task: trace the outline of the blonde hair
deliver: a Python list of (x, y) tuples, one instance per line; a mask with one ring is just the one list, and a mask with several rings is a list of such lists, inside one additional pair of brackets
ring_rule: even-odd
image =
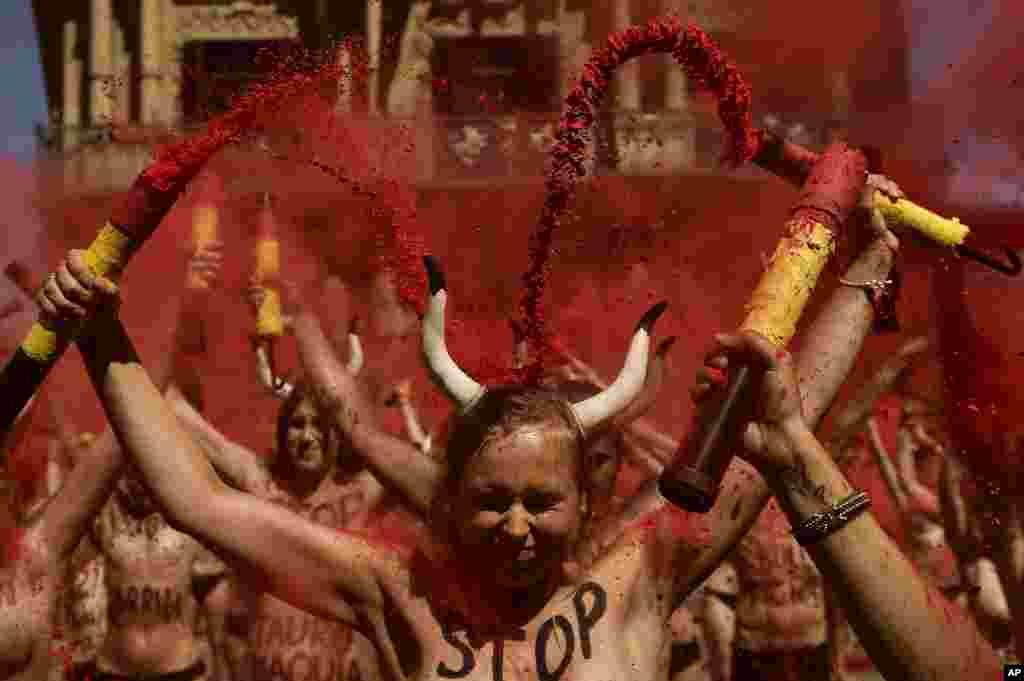
[[(453, 515), (452, 503), (459, 493), (459, 487), (469, 462), (490, 443), (516, 432), (547, 427), (560, 447), (566, 447), (571, 454), (576, 465), (576, 483), (583, 499), (589, 499), (591, 484), (589, 462), (584, 450), (584, 434), (568, 402), (553, 390), (513, 386), (502, 386), (488, 389), (480, 399), (466, 412), (455, 417), (450, 425), (446, 446), (447, 476), (434, 501), (432, 512), (435, 528), (445, 533), (450, 532)], [(590, 504), (586, 503), (586, 516), (589, 517)]]

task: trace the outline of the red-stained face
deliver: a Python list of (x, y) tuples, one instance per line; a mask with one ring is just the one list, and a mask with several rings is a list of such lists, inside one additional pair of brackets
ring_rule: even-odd
[(467, 466), (459, 490), (457, 533), (463, 555), (486, 560), (496, 585), (515, 590), (531, 587), (549, 579), (569, 556), (580, 534), (586, 509), (584, 498), (577, 482), (578, 475), (574, 452), (556, 435), (541, 428), (518, 431), (488, 444), (474, 456)]
[(293, 412), (287, 426), (286, 439), (287, 454), (290, 463), (295, 469), (313, 472), (320, 471), (328, 464), (328, 441), (327, 434), (321, 423), (320, 415), (311, 400), (302, 400)]

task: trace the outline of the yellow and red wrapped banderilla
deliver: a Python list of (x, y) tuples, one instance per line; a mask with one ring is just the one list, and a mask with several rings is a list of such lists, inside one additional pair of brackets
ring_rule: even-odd
[(259, 363), (269, 375), (264, 377), (264, 381), (269, 380), (271, 388), (276, 392), (285, 388), (285, 383), (277, 374), (274, 359), (274, 342), (284, 334), (284, 324), (280, 294), (281, 252), (270, 194), (265, 193), (259, 220), (259, 237), (255, 251), (256, 261), (254, 275), (254, 284), (263, 290), (263, 297), (257, 312), (256, 328), (254, 347)]
[(264, 289), (264, 297), (257, 314), (257, 337), (269, 341), (276, 340), (283, 335), (284, 328), (279, 287), (281, 267), (281, 251), (269, 193), (264, 195), (264, 203), (260, 217), (260, 229), (259, 238), (256, 248), (256, 264), (254, 276), (256, 284)]
[[(192, 237), (195, 252), (199, 252), (218, 240), (219, 234), (219, 211), (215, 199), (209, 198), (200, 202), (194, 209)], [(189, 287), (198, 290), (206, 290), (210, 287), (208, 283), (199, 273), (194, 273), (190, 276)], [(215, 189), (216, 191), (207, 190), (211, 197), (220, 197), (220, 182), (217, 175), (211, 174), (208, 180), (211, 189)]]
[[(1009, 262), (1003, 263), (980, 251), (971, 244), (971, 230), (956, 218), (945, 218), (905, 198), (894, 200), (879, 192), (876, 196), (876, 204), (889, 225), (902, 225), (917, 232), (930, 241), (953, 248), (959, 255), (972, 259), (1002, 273), (1013, 276), (1021, 273), (1021, 261), (1011, 249), (1003, 249)], [(758, 142), (752, 161), (764, 169), (798, 186), (803, 184), (820, 157), (814, 152), (765, 130), (757, 130), (754, 135)]]
[[(835, 250), (836, 233), (857, 205), (866, 183), (866, 159), (862, 153), (838, 142), (831, 146), (813, 165), (786, 226), (786, 231), (752, 296), (742, 330), (760, 333), (782, 349), (790, 341), (818, 279)], [(671, 502), (693, 512), (708, 512), (713, 505), (722, 479), (751, 414), (747, 388), (749, 367), (738, 367), (731, 370), (729, 387), (719, 399), (701, 407), (673, 462), (660, 479), (661, 493)]]

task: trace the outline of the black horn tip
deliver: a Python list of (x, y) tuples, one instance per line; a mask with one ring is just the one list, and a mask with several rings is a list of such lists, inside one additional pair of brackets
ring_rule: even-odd
[(431, 295), (435, 295), (438, 291), (447, 289), (445, 278), (440, 263), (436, 257), (432, 256), (424, 256), (423, 260), (427, 275)]
[(663, 357), (670, 351), (679, 338), (676, 336), (670, 336), (659, 343), (656, 353), (658, 356)]
[(636, 327), (638, 332), (641, 328), (649, 334), (655, 323), (667, 308), (667, 301), (661, 301), (649, 309), (643, 316)]

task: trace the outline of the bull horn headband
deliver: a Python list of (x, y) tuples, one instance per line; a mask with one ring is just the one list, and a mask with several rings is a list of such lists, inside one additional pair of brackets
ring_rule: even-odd
[[(428, 368), (435, 381), (449, 397), (465, 412), (485, 394), (486, 388), (475, 381), (458, 366), (448, 352), (445, 340), (445, 309), (447, 298), (445, 277), (437, 260), (427, 255), (424, 260), (431, 296), (422, 327), (422, 348)], [(644, 389), (653, 326), (668, 305), (662, 301), (649, 309), (642, 317), (636, 328), (622, 369), (611, 385), (597, 395), (570, 405), (575, 416), (585, 434), (592, 432), (627, 408)]]

